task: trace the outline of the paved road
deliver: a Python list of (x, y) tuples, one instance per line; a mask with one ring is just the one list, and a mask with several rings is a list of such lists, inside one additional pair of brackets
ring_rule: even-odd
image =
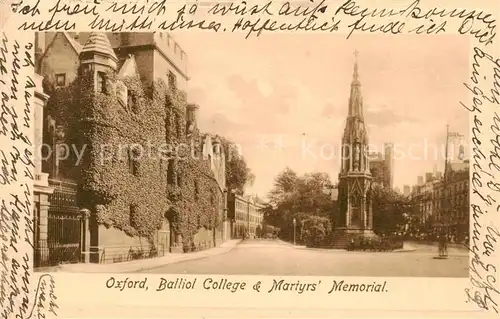
[(442, 260), (434, 259), (437, 254), (437, 248), (426, 245), (418, 245), (416, 251), (408, 252), (350, 252), (339, 250), (325, 250), (302, 248), (295, 247), (287, 243), (275, 240), (255, 240), (251, 241), (244, 241), (231, 251), (227, 253), (206, 258), (177, 263), (145, 271), (151, 273), (202, 274), (276, 275), (325, 276), (383, 276), (402, 277), (406, 276), (419, 277), (468, 277), (468, 255), (465, 250), (457, 249), (450, 249), (448, 259)]

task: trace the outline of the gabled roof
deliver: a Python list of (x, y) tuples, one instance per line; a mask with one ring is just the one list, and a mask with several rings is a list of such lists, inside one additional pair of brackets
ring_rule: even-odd
[(118, 61), (118, 65), (117, 69), (119, 70), (118, 73), (118, 77), (124, 78), (123, 77), (138, 75), (138, 70), (136, 62), (134, 55), (131, 54), (126, 57)]
[(66, 32), (56, 32), (56, 33), (53, 38), (49, 45), (48, 44), (42, 56), (42, 58), (46, 56), (48, 50), (53, 44), (58, 36), (59, 35), (61, 35), (66, 39), (77, 55), (79, 55), (82, 49), (82, 45), (76, 41), (73, 37)]
[(83, 48), (81, 44), (68, 34), (65, 32), (63, 32), (63, 33), (75, 51), (79, 54)]

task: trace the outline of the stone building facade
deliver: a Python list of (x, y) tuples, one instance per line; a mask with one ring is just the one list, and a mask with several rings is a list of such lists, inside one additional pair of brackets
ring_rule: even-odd
[(394, 152), (393, 143), (384, 143), (384, 153), (377, 152), (373, 153), (369, 153), (370, 171), (372, 175), (372, 181), (377, 184), (393, 189)]
[(466, 159), (460, 163), (449, 163), (445, 181), (444, 177), (440, 174), (431, 179), (427, 179), (425, 183), (414, 186), (410, 196), (413, 207), (413, 211), (418, 221), (419, 231), (435, 236), (444, 230), (457, 241), (463, 240), (469, 234), (469, 209), (470, 205), (469, 190), (469, 163)]
[(263, 224), (263, 210), (264, 206), (258, 199), (251, 196), (240, 196), (233, 193), (228, 196), (228, 216), (232, 221), (232, 238), (237, 238), (241, 239), (246, 238), (255, 238), (260, 236), (260, 230), (262, 230)]
[(230, 227), (226, 211), (225, 158), (219, 137), (201, 133), (197, 126), (197, 105), (187, 103), (187, 55), (168, 33), (68, 33), (58, 32), (49, 34), (37, 34), (37, 67), (44, 79), (44, 91), (51, 96), (45, 116), (44, 142), (54, 146), (55, 152), (43, 163), (54, 184), (64, 191), (63, 201), (57, 208), (68, 214), (88, 213), (88, 228), (79, 236), (87, 241), (80, 246), (84, 256), (92, 262), (115, 262), (174, 252), (198, 250), (212, 247), (229, 238)]

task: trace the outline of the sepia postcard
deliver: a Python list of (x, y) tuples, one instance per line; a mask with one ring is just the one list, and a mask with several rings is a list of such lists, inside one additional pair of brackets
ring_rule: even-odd
[(383, 1), (145, 1), (10, 1), (2, 1), (0, 52), (1, 93), (0, 132), (1, 283), (0, 298), (1, 318), (200, 318), (461, 317), (474, 318), (498, 316), (500, 297), (497, 245), (500, 239), (500, 54), (496, 35), (498, 7), (491, 2)]

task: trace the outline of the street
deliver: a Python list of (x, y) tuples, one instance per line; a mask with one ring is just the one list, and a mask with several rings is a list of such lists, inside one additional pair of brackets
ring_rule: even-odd
[(400, 252), (351, 252), (340, 250), (326, 250), (295, 247), (288, 243), (277, 240), (245, 240), (228, 253), (205, 258), (166, 265), (162, 267), (143, 271), (151, 273), (200, 274), (280, 275), (317, 276), (377, 276), (400, 277), (468, 277), (468, 255), (466, 249), (454, 248), (449, 248), (449, 255), (447, 259), (434, 259), (437, 255), (437, 248), (429, 245), (415, 245), (416, 251)]

